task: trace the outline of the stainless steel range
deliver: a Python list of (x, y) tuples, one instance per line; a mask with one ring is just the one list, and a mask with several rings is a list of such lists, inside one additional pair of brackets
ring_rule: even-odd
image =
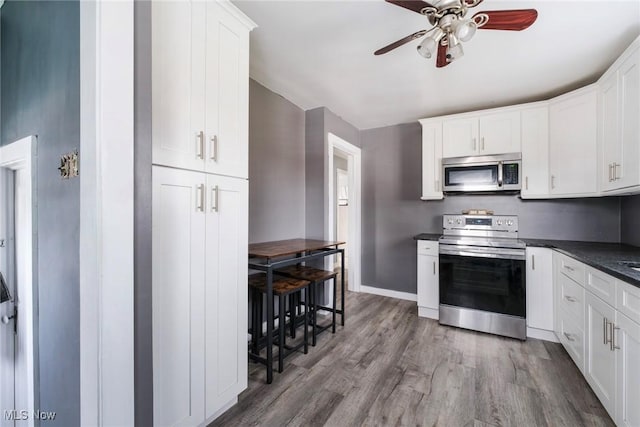
[(526, 293), (525, 244), (518, 239), (518, 216), (468, 215), (443, 215), (443, 235), (439, 241), (440, 289), (439, 323), (526, 340)]

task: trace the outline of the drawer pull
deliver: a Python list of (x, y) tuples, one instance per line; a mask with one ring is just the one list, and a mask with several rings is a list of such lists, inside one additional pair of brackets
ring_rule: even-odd
[(565, 295), (565, 299), (570, 302), (573, 303), (579, 301), (575, 298), (567, 295)]
[(606, 318), (603, 318), (603, 343), (605, 346), (608, 342), (607, 335), (607, 326), (608, 322)]
[(572, 337), (572, 335), (565, 332), (564, 333), (564, 334), (568, 341), (573, 342), (576, 340)]
[(574, 271), (576, 270), (572, 267), (568, 265), (564, 265), (564, 268), (568, 270), (573, 272)]

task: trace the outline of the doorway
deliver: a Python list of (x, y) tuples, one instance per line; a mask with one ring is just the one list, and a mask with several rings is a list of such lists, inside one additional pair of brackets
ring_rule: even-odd
[[(360, 292), (361, 268), (360, 264), (361, 244), (360, 214), (361, 199), (361, 149), (331, 133), (328, 133), (328, 165), (326, 174), (328, 178), (326, 188), (328, 197), (325, 234), (329, 240), (346, 241), (345, 256), (345, 283), (349, 291)], [(336, 257), (324, 268), (335, 269), (339, 264), (340, 260)], [(331, 298), (331, 287), (325, 287), (325, 298)]]
[(0, 270), (4, 284), (0, 283), (3, 293), (0, 304), (0, 426), (33, 426), (35, 389), (34, 384), (34, 339), (33, 316), (34, 309), (33, 268), (33, 241), (36, 237), (33, 233), (32, 154), (35, 147), (35, 137), (28, 137), (0, 148)]

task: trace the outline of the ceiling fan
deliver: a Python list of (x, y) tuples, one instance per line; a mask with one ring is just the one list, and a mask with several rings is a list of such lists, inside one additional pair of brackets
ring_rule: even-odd
[(418, 53), (426, 59), (437, 53), (436, 66), (440, 68), (463, 56), (464, 53), (461, 42), (466, 42), (470, 40), (478, 29), (485, 29), (519, 31), (526, 29), (536, 21), (538, 15), (536, 9), (503, 10), (485, 11), (476, 13), (470, 18), (466, 18), (468, 9), (479, 5), (484, 0), (433, 0), (429, 3), (421, 0), (384, 0), (390, 3), (426, 16), (433, 27), (429, 30), (421, 30), (388, 45), (376, 51), (373, 55), (380, 55), (386, 53), (411, 41), (424, 37), (422, 41), (417, 47)]

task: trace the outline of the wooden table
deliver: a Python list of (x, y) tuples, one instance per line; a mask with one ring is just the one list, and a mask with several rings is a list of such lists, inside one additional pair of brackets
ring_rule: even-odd
[(266, 365), (267, 371), (267, 384), (273, 383), (273, 332), (274, 328), (273, 285), (273, 275), (275, 269), (284, 267), (336, 254), (341, 254), (341, 299), (340, 310), (333, 308), (341, 317), (341, 323), (344, 327), (345, 321), (344, 313), (345, 299), (344, 272), (344, 250), (338, 247), (346, 242), (306, 239), (302, 238), (249, 244), (249, 269), (264, 271), (266, 275), (267, 288), (266, 292), (267, 308), (266, 358), (250, 352), (248, 357)]

